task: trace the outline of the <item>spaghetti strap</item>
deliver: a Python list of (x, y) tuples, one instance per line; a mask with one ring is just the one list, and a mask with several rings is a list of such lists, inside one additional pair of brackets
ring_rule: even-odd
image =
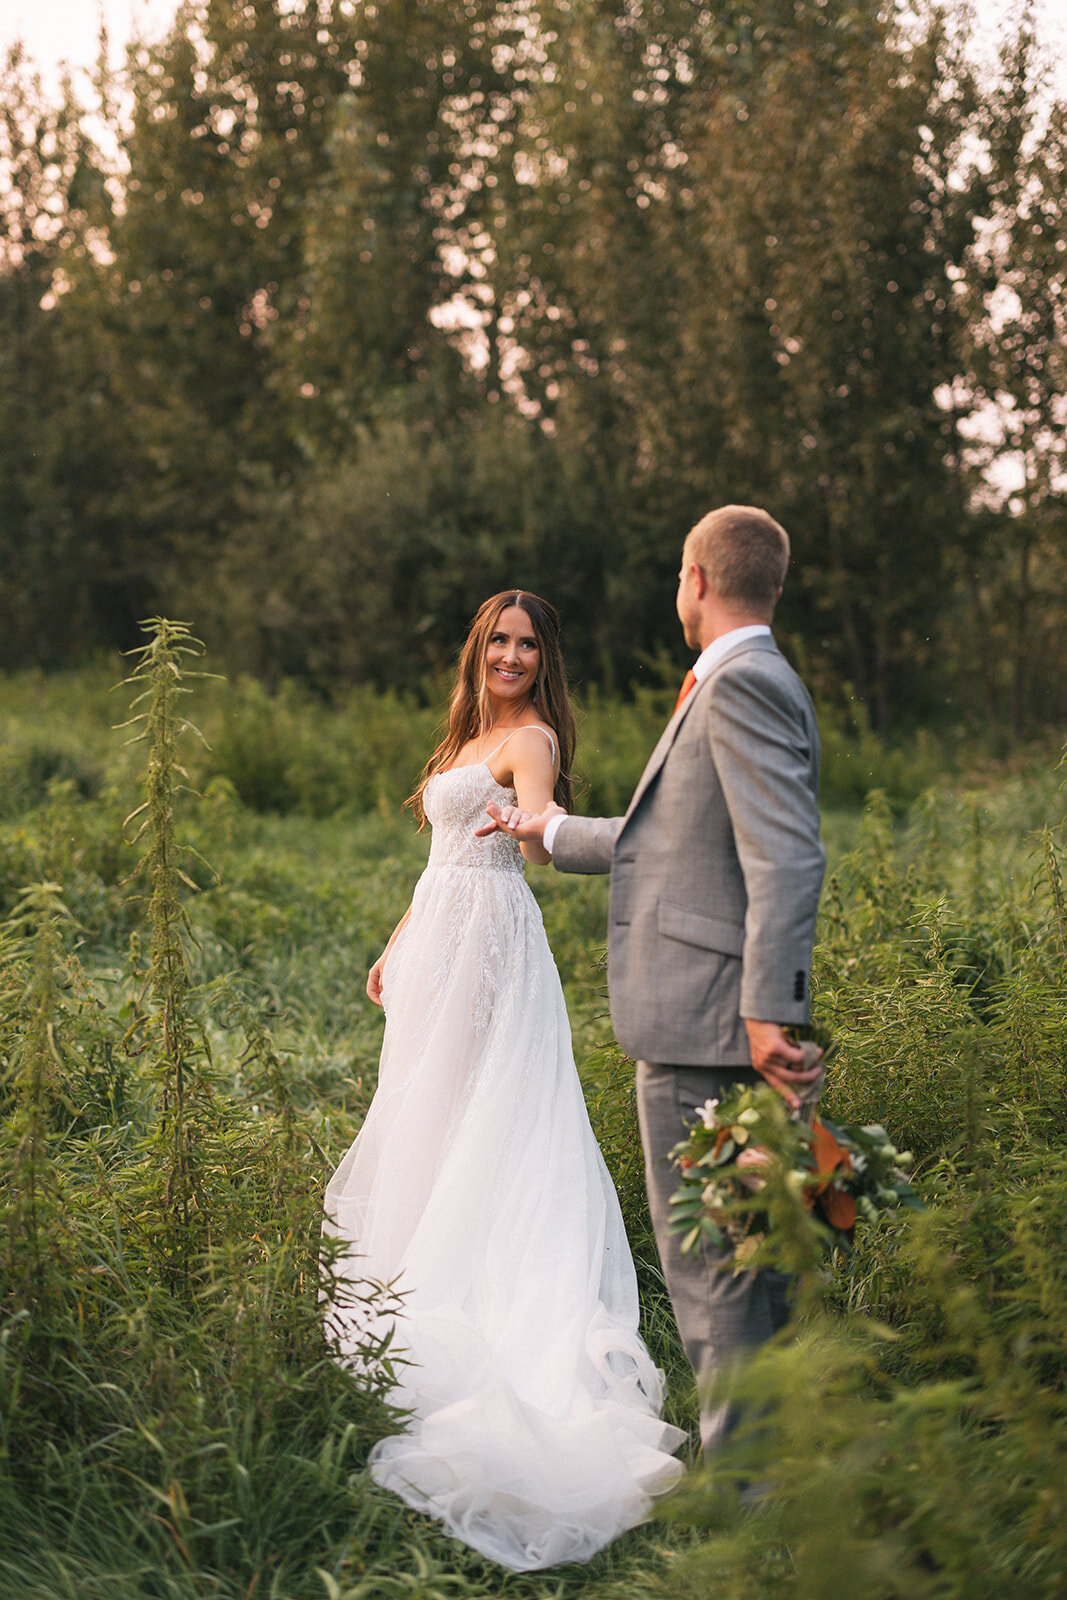
[(553, 763), (556, 758), (556, 743), (552, 734), (546, 729), (537, 725), (532, 725), (534, 730), (544, 734), (549, 740), (551, 748)]
[[(521, 731), (521, 728), (515, 728), (483, 760), (481, 764), (487, 765), (512, 737), (515, 732)], [(534, 724), (521, 726), (532, 728), (536, 731), (543, 733), (549, 740), (552, 751), (552, 758), (554, 763), (556, 756), (556, 743), (553, 736), (547, 729)]]
[(500, 744), (493, 749), (483, 760), (480, 764), (487, 765), (493, 758), (506, 744), (518, 729), (515, 729), (502, 740)]

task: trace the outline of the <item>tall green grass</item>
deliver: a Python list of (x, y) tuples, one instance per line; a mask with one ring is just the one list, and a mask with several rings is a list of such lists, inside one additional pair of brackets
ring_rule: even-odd
[[(128, 714), (107, 673), (0, 682), (0, 1110), (0, 1600), (84, 1597), (530, 1596), (914, 1597), (1050, 1600), (1067, 1585), (1065, 1469), (1067, 1102), (1063, 800), (1052, 754), (1017, 769), (952, 765), (937, 782), (932, 744), (889, 751), (867, 739), (826, 794), (831, 862), (815, 969), (819, 1014), (841, 1042), (828, 1103), (839, 1118), (882, 1121), (914, 1150), (927, 1216), (868, 1229), (807, 1300), (795, 1336), (765, 1353), (746, 1376), (761, 1422), (670, 1505), (587, 1567), (525, 1577), (501, 1573), (374, 1488), (361, 1468), (371, 1441), (395, 1425), (388, 1404), (389, 1351), (372, 1346), (360, 1377), (334, 1363), (321, 1326), (319, 1217), (324, 1177), (357, 1128), (373, 1091), (382, 1019), (362, 994), (366, 971), (408, 899), (426, 844), (396, 812), (432, 740), (433, 715), (396, 698), (356, 695), (338, 704), (175, 676), (198, 666), (184, 655), (167, 668), (208, 743), (177, 731), (129, 747), (109, 728)], [(640, 1276), (647, 1338), (669, 1377), (671, 1417), (690, 1427), (696, 1409), (650, 1237), (632, 1103), (632, 1067), (610, 1041), (602, 953), (605, 883), (531, 873), (563, 978), (592, 1117), (621, 1196)], [(589, 696), (579, 757), (585, 809), (618, 810), (662, 722), (664, 691), (626, 703)], [(774, 1482), (759, 1513), (740, 1513), (731, 1487), (741, 1477)], [(155, 633), (143, 664), (148, 678), (181, 639)], [(136, 844), (121, 820), (144, 799), (148, 828)]]
[[(146, 783), (127, 881), (111, 890), (143, 888), (141, 917), (122, 966), (89, 971), (74, 953), (77, 925), (50, 882), (28, 889), (6, 927), (0, 1153), (0, 1516), (9, 1534), (0, 1558), (0, 1592), (7, 1594), (100, 1590), (245, 1594), (257, 1574), (302, 1587), (327, 1546), (347, 1545), (360, 1525), (373, 1545), (380, 1518), (351, 1476), (373, 1438), (389, 1425), (389, 1355), (369, 1332), (358, 1375), (332, 1361), (320, 1314), (320, 1295), (333, 1279), (318, 1239), (322, 1175), (329, 1162), (295, 1102), (255, 1000), (232, 976), (197, 983), (192, 958), (197, 941), (184, 901), (192, 887), (176, 817), (185, 774), (181, 764), (183, 659), (196, 651), (184, 630), (160, 622), (141, 656), (134, 679), (145, 688)], [(229, 1031), (231, 1064), (270, 1098), (269, 1109), (230, 1094), (215, 1070), (210, 1029)], [(367, 1285), (367, 1312), (382, 1294)], [(67, 786), (50, 802), (71, 806)]]
[[(759, 1431), (736, 1442), (713, 1471), (695, 1476), (671, 1514), (709, 1532), (678, 1574), (679, 1596), (818, 1597), (847, 1592), (890, 1598), (1053, 1600), (1067, 1585), (1067, 1283), (1062, 1247), (1067, 1214), (1067, 1000), (1062, 796), (1050, 826), (1028, 840), (990, 838), (978, 824), (973, 799), (946, 805), (929, 797), (898, 841), (881, 797), (869, 804), (857, 850), (837, 864), (826, 895), (815, 983), (820, 1016), (840, 1042), (827, 1104), (837, 1118), (884, 1122), (915, 1154), (917, 1182), (929, 1209), (917, 1224), (894, 1215), (861, 1236), (806, 1307), (798, 1337), (763, 1353), (745, 1376), (744, 1387), (760, 1418)], [(762, 1517), (737, 1520), (714, 1492), (733, 1477), (770, 1473), (775, 1486)]]

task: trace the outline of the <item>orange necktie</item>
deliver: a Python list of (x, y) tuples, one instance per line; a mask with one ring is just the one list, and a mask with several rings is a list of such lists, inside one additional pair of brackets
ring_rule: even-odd
[(674, 709), (676, 713), (687, 696), (696, 685), (698, 680), (693, 670), (689, 669), (686, 674), (681, 686)]

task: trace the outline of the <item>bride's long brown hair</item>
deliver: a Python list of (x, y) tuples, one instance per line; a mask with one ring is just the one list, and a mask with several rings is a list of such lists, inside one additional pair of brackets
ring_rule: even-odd
[(515, 606), (527, 612), (539, 648), (540, 661), (535, 682), (527, 703), (556, 735), (561, 765), (552, 798), (568, 810), (572, 802), (571, 768), (576, 742), (576, 729), (559, 637), (560, 629), (558, 614), (550, 603), (527, 591), (510, 589), (490, 597), (477, 610), (461, 653), (449, 706), (446, 733), (429, 758), (417, 787), (406, 803), (411, 806), (422, 828), (426, 821), (422, 795), (432, 774), (450, 766), (465, 744), (489, 731), (493, 725), (486, 676), (487, 645), (503, 610)]

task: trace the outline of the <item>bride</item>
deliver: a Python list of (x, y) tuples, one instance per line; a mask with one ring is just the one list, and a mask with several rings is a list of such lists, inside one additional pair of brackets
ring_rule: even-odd
[[(662, 1380), (639, 1336), (636, 1279), (616, 1195), (590, 1127), (575, 1066), (561, 986), (515, 840), (499, 832), (481, 840), (473, 835), (489, 800), (539, 811), (552, 799), (568, 806), (575, 734), (554, 608), (529, 592), (508, 590), (481, 605), (462, 651), (446, 735), (428, 762), (412, 806), (433, 828), (430, 858), (405, 914), (369, 975), (367, 994), (387, 1011), (378, 1087), (362, 1129), (326, 1188), (326, 1227), (347, 1244), (341, 1274), (392, 1284), (402, 1298), (392, 1346), (402, 1352), (394, 1401), (411, 1414), (407, 1432), (379, 1441), (370, 1457), (373, 1478), (481, 1553), (516, 1571), (584, 1560), (647, 1514), (652, 1497), (670, 1489), (683, 1470), (672, 1455), (685, 1436), (661, 1420)], [(343, 1352), (355, 1359), (361, 1334), (340, 1302), (329, 1313)], [(548, 861), (539, 845), (523, 845), (528, 860)]]

